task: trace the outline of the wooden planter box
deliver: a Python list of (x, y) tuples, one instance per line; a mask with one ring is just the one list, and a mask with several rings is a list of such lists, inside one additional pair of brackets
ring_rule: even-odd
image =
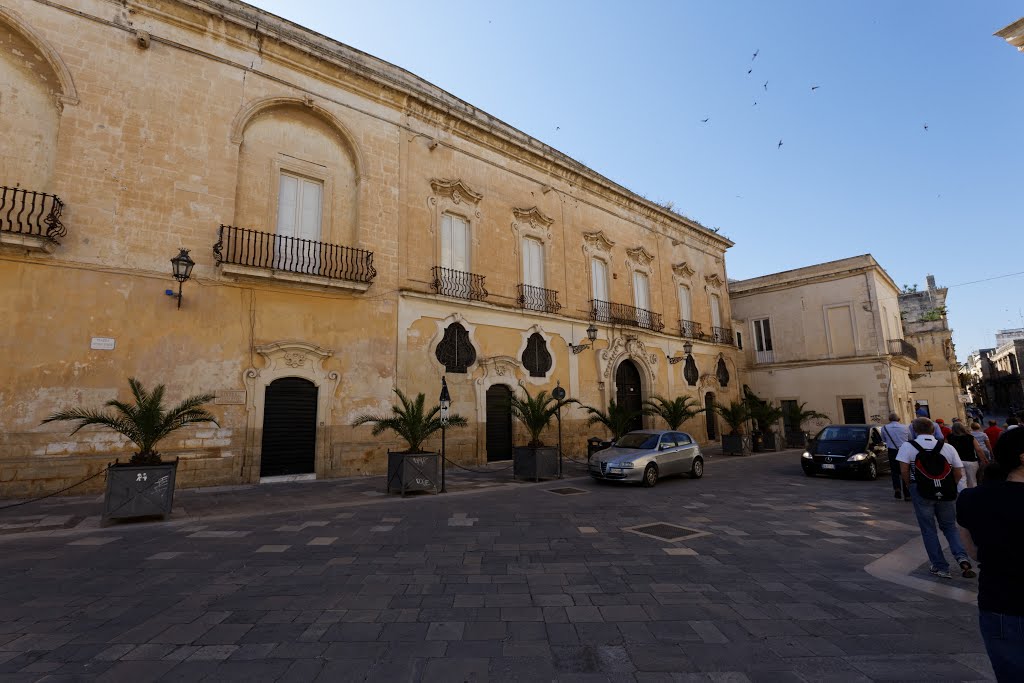
[(751, 437), (747, 435), (722, 435), (722, 445), (723, 453), (727, 455), (749, 455), (752, 450)]
[(538, 448), (522, 447), (514, 447), (513, 478), (525, 478), (537, 481), (544, 478), (554, 478), (558, 476), (558, 449), (554, 447), (542, 447)]
[(441, 482), (441, 457), (439, 453), (435, 452), (409, 453), (388, 451), (387, 493), (391, 493), (394, 489), (401, 492), (402, 496), (411, 491), (431, 491), (436, 494), (440, 492)]
[(108, 466), (104, 499), (104, 508), (101, 523), (105, 525), (112, 519), (126, 519), (158, 516), (165, 518), (171, 513), (175, 484), (177, 460), (173, 462), (157, 465), (137, 465), (116, 463)]

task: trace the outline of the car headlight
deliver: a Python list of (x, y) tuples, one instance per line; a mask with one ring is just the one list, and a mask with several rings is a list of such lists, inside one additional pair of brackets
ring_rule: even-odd
[(806, 451), (802, 453), (802, 458), (808, 459), (812, 459), (813, 457), (811, 453), (807, 451)]
[(630, 462), (620, 462), (612, 466), (618, 469), (634, 469), (634, 463)]
[(868, 455), (865, 453), (860, 453), (852, 455), (848, 458), (848, 461), (853, 462), (858, 462), (867, 459)]

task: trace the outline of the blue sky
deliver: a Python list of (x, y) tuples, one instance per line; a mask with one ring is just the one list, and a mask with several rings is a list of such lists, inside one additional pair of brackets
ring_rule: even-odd
[[(1024, 56), (992, 33), (1022, 16), (1024, 6), (1009, 0), (955, 1), (607, 2), (517, 0), (507, 4), (468, 2), (257, 0), (255, 5), (404, 68), (569, 155), (636, 192), (658, 201), (672, 201), (680, 211), (736, 241), (726, 259), (730, 278), (743, 278), (871, 252), (898, 284), (924, 284), (928, 272), (949, 290), (949, 318), (960, 360), (977, 347), (993, 346), (995, 329), (1024, 326), (1023, 189), (1020, 145), (1024, 138)], [(1012, 273), (1022, 274), (975, 284), (961, 284)]]

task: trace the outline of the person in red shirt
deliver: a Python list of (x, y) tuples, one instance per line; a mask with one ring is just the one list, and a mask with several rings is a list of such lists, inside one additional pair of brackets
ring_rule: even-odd
[(940, 418), (935, 421), (939, 426), (943, 437), (946, 440), (952, 432), (951, 428), (946, 426), (943, 419)]
[(992, 448), (994, 449), (996, 443), (1003, 430), (997, 426), (997, 420), (988, 420), (989, 427), (984, 430), (989, 439)]

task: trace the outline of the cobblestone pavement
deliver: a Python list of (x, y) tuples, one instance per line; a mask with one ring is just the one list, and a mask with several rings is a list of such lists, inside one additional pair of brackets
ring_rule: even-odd
[(703, 480), (666, 479), (653, 489), (601, 485), (585, 479), (507, 486), (448, 496), (423, 496), (301, 509), (284, 489), (260, 489), (262, 511), (193, 520), (7, 535), (0, 540), (0, 681), (203, 681), (745, 681), (992, 680), (972, 605), (883, 581), (863, 569), (916, 536), (911, 506), (891, 499), (889, 483), (803, 477), (795, 452), (710, 461)]

